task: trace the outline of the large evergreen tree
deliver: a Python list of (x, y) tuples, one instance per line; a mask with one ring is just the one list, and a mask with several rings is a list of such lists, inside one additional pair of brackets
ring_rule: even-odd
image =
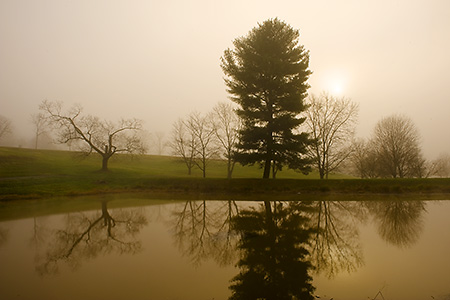
[(269, 19), (251, 30), (247, 36), (234, 39), (234, 49), (227, 49), (224, 53), (221, 66), (226, 76), (225, 80), (231, 100), (239, 105), (237, 112), (243, 122), (243, 127), (240, 133), (239, 151), (236, 155), (236, 160), (244, 165), (249, 164), (260, 163), (264, 168), (263, 178), (269, 178), (271, 169), (275, 173), (284, 165), (307, 172), (307, 161), (303, 155), (306, 151), (305, 146), (310, 142), (307, 133), (295, 133), (295, 130), (306, 120), (299, 115), (306, 108), (303, 102), (307, 95), (308, 84), (307, 80), (312, 72), (308, 69), (309, 61), (309, 52), (298, 42), (299, 32), (284, 22), (277, 19)]

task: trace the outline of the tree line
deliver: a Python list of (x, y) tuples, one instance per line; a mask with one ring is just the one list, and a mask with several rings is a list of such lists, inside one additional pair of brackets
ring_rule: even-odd
[[(208, 163), (213, 159), (225, 159), (227, 163), (227, 177), (231, 178), (235, 164), (261, 166), (263, 178), (275, 178), (278, 171), (288, 168), (307, 174), (314, 168), (318, 171), (320, 178), (324, 179), (344, 166), (354, 174), (363, 178), (388, 177), (422, 177), (450, 175), (450, 158), (442, 156), (431, 163), (424, 159), (420, 146), (420, 135), (412, 120), (405, 116), (397, 115), (386, 117), (378, 122), (370, 139), (366, 140), (354, 138), (359, 105), (344, 97), (336, 97), (324, 92), (319, 95), (308, 95), (308, 79), (312, 73), (309, 69), (309, 52), (299, 42), (299, 31), (279, 19), (269, 19), (252, 29), (248, 34), (233, 41), (233, 48), (225, 50), (220, 64), (225, 76), (224, 81), (232, 103), (218, 103), (210, 113), (192, 112), (174, 123), (168, 144), (172, 150), (172, 154), (181, 158), (191, 175), (193, 167), (200, 169), (203, 177), (207, 176)], [(61, 102), (44, 100), (40, 106), (40, 113), (32, 116), (32, 121), (35, 127), (36, 149), (39, 136), (46, 134), (49, 127), (57, 131), (57, 142), (78, 145), (85, 154), (98, 153), (102, 158), (102, 170), (108, 170), (108, 160), (116, 153), (145, 153), (146, 147), (143, 142), (142, 121), (135, 119), (124, 119), (117, 122), (106, 121), (90, 115), (83, 115), (81, 106), (76, 106), (64, 111)], [(11, 123), (3, 116), (0, 120), (0, 138), (11, 131)], [(158, 135), (155, 143), (159, 149), (163, 148), (162, 135)]]

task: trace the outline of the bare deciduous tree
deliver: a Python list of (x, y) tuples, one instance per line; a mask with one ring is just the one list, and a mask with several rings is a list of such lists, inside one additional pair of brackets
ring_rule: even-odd
[(11, 133), (11, 121), (7, 118), (3, 116), (0, 115), (0, 139), (4, 136)]
[(153, 143), (156, 147), (156, 151), (157, 155), (161, 155), (164, 154), (165, 149), (167, 144), (166, 145), (165, 137), (165, 133), (163, 132), (156, 132), (151, 136), (153, 136), (153, 140), (152, 138)]
[(211, 120), (209, 115), (204, 116), (197, 112), (192, 112), (185, 120), (179, 119), (173, 126), (171, 147), (175, 155), (182, 157), (182, 158), (188, 169), (188, 173), (190, 176), (193, 166), (196, 166), (202, 171), (203, 177), (206, 177), (206, 169), (210, 159), (217, 155), (217, 148), (214, 142), (215, 135)]
[(31, 114), (31, 122), (33, 123), (35, 131), (35, 149), (38, 149), (39, 139), (39, 137), (47, 132), (49, 124), (48, 125), (48, 120), (44, 114), (42, 113)]
[(180, 119), (174, 123), (172, 131), (172, 140), (170, 146), (174, 155), (181, 157), (186, 166), (188, 170), (188, 175), (192, 175), (192, 169), (195, 165), (194, 158), (195, 160), (196, 139), (193, 133), (188, 131), (186, 127), (185, 122), (181, 119)]
[(444, 154), (439, 155), (439, 157), (429, 163), (428, 170), (428, 172), (430, 176), (441, 177), (450, 177), (450, 155), (446, 153), (442, 153)]
[(239, 135), (238, 133), (241, 126), (241, 123), (231, 104), (220, 102), (214, 107), (213, 112), (213, 122), (214, 130), (217, 140), (224, 151), (223, 154), (227, 162), (227, 178), (231, 178), (235, 163), (233, 156), (237, 150), (236, 146), (239, 140)]
[(419, 132), (411, 119), (407, 117), (398, 115), (393, 115), (380, 120), (377, 124), (374, 130), (374, 135), (372, 141), (372, 147), (376, 152), (380, 169), (381, 176), (389, 176), (394, 178), (413, 177), (421, 177), (421, 174), (418, 174), (418, 165), (422, 165), (424, 161), (421, 152), (419, 144), (420, 140)]
[(317, 166), (321, 179), (328, 178), (328, 174), (340, 166), (343, 161), (348, 158), (352, 151), (351, 143), (354, 133), (358, 112), (358, 105), (355, 103), (345, 98), (337, 98), (326, 93), (323, 93), (318, 97), (312, 94), (307, 101), (309, 106), (306, 112), (306, 119), (305, 123), (314, 141), (309, 147), (309, 154)]
[(217, 149), (214, 144), (214, 129), (210, 120), (210, 116), (204, 116), (197, 112), (192, 112), (189, 116), (185, 123), (187, 128), (196, 139), (194, 161), (197, 166), (202, 172), (204, 179), (206, 176), (206, 171), (207, 165), (210, 159), (217, 155)]
[(353, 152), (351, 156), (351, 160), (355, 170), (354, 174), (362, 178), (375, 178), (379, 176), (379, 169), (377, 161), (377, 156), (375, 152), (370, 145), (370, 143), (363, 139), (359, 139), (353, 142)]
[(61, 143), (69, 143), (72, 141), (82, 141), (83, 148), (81, 150), (87, 154), (95, 152), (102, 156), (102, 171), (108, 171), (108, 160), (116, 153), (143, 153), (145, 148), (140, 137), (135, 133), (142, 128), (142, 121), (135, 119), (123, 119), (116, 123), (101, 120), (97, 117), (89, 115), (82, 116), (82, 106), (74, 106), (69, 110), (65, 112), (62, 109), (62, 103), (44, 100), (39, 107), (41, 111), (45, 114), (50, 123), (54, 125), (58, 132), (58, 141)]

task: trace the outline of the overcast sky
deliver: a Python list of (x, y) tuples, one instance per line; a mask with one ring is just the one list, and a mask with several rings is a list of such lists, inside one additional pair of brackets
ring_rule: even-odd
[(310, 93), (318, 94), (324, 90), (350, 98), (360, 105), (358, 136), (368, 137), (377, 121), (383, 117), (398, 113), (411, 117), (421, 132), (424, 152), (431, 159), (442, 153), (450, 153), (450, 1), (414, 0), (296, 1), (221, 1), (205, 0), (193, 1), (73, 0), (0, 0), (0, 114), (12, 119), (15, 135), (32, 138), (31, 114), (37, 112), (39, 103), (44, 99), (63, 101), (67, 107), (77, 102), (83, 105), (85, 112), (110, 120), (133, 117), (143, 119), (149, 132), (166, 131), (168, 136), (173, 122), (194, 110), (207, 113), (218, 101), (228, 101), (219, 59), (235, 38), (245, 35), (260, 22), (277, 17), (300, 31), (300, 41), (310, 52), (311, 86)]

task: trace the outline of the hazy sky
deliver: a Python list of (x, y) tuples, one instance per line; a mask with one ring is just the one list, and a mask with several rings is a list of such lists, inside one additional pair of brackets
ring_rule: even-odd
[(219, 60), (226, 48), (232, 47), (232, 40), (247, 33), (260, 22), (277, 17), (300, 31), (300, 41), (310, 52), (311, 86), (310, 93), (318, 94), (323, 90), (339, 93), (360, 104), (358, 135), (368, 138), (377, 120), (398, 112), (412, 118), (422, 135), (424, 153), (432, 158), (443, 152), (450, 152), (450, 1), (414, 0), (296, 1), (221, 1), (205, 0), (193, 1), (73, 0), (0, 0), (0, 114), (12, 119), (16, 136), (32, 136), (31, 114), (37, 112), (39, 103), (44, 99), (63, 101), (68, 106), (77, 103), (82, 104), (86, 113), (113, 120), (123, 117), (136, 117), (145, 120), (145, 128), (151, 132), (166, 131), (168, 136), (173, 122), (194, 110), (208, 112), (218, 101), (228, 101)]

